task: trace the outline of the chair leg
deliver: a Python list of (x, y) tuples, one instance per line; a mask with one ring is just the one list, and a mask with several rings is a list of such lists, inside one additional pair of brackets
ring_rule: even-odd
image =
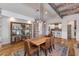
[(51, 53), (51, 48), (47, 49), (49, 50), (49, 53)]
[(52, 50), (52, 45), (50, 48), (51, 52)]
[(55, 49), (55, 45), (53, 43), (53, 49)]
[(37, 51), (37, 56), (39, 56), (39, 51)]
[(26, 50), (24, 53), (24, 56), (26, 56)]
[(47, 50), (45, 50), (45, 56), (47, 56)]
[(32, 54), (28, 53), (28, 56), (32, 56)]

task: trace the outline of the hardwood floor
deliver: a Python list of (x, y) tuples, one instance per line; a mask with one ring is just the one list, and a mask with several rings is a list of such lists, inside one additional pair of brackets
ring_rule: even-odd
[[(6, 55), (4, 56), (8, 55), (12, 55), (13, 54), (20, 49), (24, 48), (24, 42), (22, 41), (20, 42), (18, 42), (14, 44), (10, 44), (2, 46), (0, 49), (0, 55)], [(79, 43), (74, 40), (69, 40), (61, 39), (59, 40), (55, 38), (56, 40), (55, 39), (55, 44), (58, 43), (57, 41), (59, 41), (60, 44), (67, 46), (69, 48), (68, 52), (68, 56), (75, 56), (75, 50), (74, 45), (77, 45), (75, 44)]]
[(68, 40), (68, 45), (69, 51), (68, 52), (68, 56), (75, 56), (75, 47), (74, 46), (76, 45), (76, 41), (74, 40)]
[[(76, 40), (72, 39), (68, 40), (64, 39), (57, 39), (59, 40), (55, 40), (60, 42), (59, 43), (67, 47), (68, 47), (68, 56), (75, 56), (75, 52), (76, 48), (73, 46), (77, 45), (78, 42)], [(57, 43), (58, 43), (58, 42), (57, 42)]]
[(18, 42), (14, 44), (10, 44), (2, 46), (0, 49), (0, 55), (6, 55), (4, 56), (8, 55), (11, 55), (17, 51), (22, 48), (24, 48), (24, 42), (22, 41), (20, 42)]

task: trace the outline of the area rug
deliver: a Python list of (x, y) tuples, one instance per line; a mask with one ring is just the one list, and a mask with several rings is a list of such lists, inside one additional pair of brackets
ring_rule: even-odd
[[(67, 54), (67, 52), (68, 48), (64, 46), (59, 44), (55, 44), (55, 49), (51, 49), (53, 50), (49, 53), (49, 52), (48, 50), (48, 55), (46, 56), (66, 56)], [(22, 49), (18, 51), (13, 55), (16, 56), (23, 56), (24, 54), (24, 49)], [(40, 56), (45, 56), (45, 54), (41, 49), (40, 54)], [(38, 56), (35, 54), (33, 54), (33, 56)], [(53, 47), (52, 46), (52, 48), (53, 48)]]

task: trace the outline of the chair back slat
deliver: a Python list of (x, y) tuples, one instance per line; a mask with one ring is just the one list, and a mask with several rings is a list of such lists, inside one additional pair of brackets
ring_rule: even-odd
[(51, 47), (54, 43), (54, 36), (51, 36), (50, 41), (51, 39)]

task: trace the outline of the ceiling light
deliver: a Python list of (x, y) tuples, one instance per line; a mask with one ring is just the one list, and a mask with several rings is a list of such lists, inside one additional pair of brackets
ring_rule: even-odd
[(49, 12), (45, 11), (45, 15), (49, 14), (47, 13)]
[(43, 23), (46, 24), (46, 22)]
[(27, 21), (28, 25), (29, 24), (33, 23), (31, 21)]

